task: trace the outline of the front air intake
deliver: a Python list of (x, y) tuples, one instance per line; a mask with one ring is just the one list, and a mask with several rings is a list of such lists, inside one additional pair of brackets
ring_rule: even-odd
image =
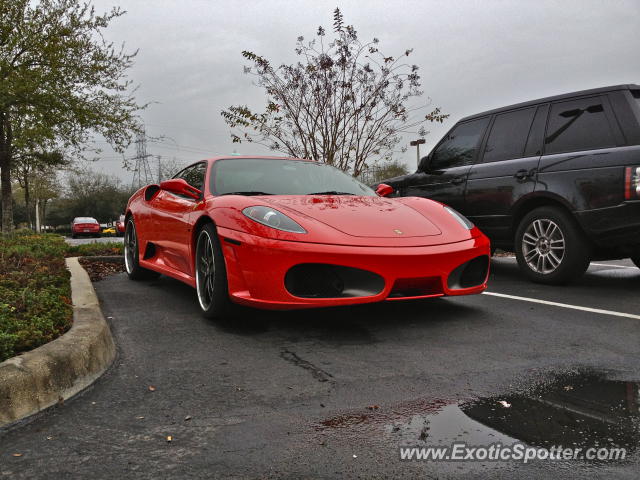
[(382, 277), (372, 272), (355, 268), (335, 265), (310, 263), (296, 265), (289, 270), (285, 276), (285, 287), (291, 295), (304, 298), (338, 298), (361, 297), (377, 295), (383, 291), (385, 284)]
[(452, 290), (470, 288), (482, 285), (485, 281), (487, 277), (489, 265), (489, 257), (485, 255), (482, 255), (462, 264), (452, 271), (448, 278), (448, 288)]

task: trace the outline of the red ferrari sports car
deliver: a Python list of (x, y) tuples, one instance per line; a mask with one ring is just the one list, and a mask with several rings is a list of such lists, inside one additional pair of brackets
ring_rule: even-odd
[(149, 185), (136, 192), (127, 203), (125, 225), (125, 262), (130, 279), (142, 279), (164, 274), (195, 287), (201, 310), (209, 317), (224, 315), (233, 304), (268, 309), (294, 309), (480, 293), (486, 288), (489, 266), (490, 245), (488, 239), (465, 217), (445, 205), (423, 198), (384, 198), (394, 191), (390, 186), (381, 185), (376, 192), (350, 176), (327, 164), (295, 158), (265, 157), (219, 157), (193, 164), (159, 185)]

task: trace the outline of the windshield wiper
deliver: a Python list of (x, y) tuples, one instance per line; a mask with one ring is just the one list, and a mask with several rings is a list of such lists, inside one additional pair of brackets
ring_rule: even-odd
[(353, 193), (348, 192), (332, 191), (322, 191), (324, 192), (320, 192), (310, 193), (306, 195), (351, 195), (355, 196), (355, 194)]
[(221, 196), (230, 195), (243, 195), (247, 196), (260, 195), (272, 195), (274, 194), (260, 191), (238, 191), (236, 192), (230, 192), (222, 194), (221, 195)]

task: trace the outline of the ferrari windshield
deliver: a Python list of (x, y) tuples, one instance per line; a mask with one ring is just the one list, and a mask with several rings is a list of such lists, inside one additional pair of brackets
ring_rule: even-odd
[(372, 196), (376, 195), (374, 191), (354, 178), (335, 168), (326, 164), (299, 160), (269, 159), (234, 158), (215, 161), (211, 177), (211, 192), (215, 195), (239, 194), (246, 195), (299, 195), (322, 194)]

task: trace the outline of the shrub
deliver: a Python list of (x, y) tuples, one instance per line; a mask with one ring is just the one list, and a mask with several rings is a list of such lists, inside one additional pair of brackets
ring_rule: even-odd
[(65, 265), (64, 257), (69, 247), (59, 235), (38, 235), (21, 231), (19, 235), (7, 236), (0, 236), (0, 362), (17, 354), (37, 347), (54, 339), (69, 329), (72, 322), (72, 312), (70, 282), (70, 275)]
[(123, 255), (123, 242), (110, 242), (108, 243), (90, 243), (73, 246), (67, 246), (66, 256), (98, 256)]

